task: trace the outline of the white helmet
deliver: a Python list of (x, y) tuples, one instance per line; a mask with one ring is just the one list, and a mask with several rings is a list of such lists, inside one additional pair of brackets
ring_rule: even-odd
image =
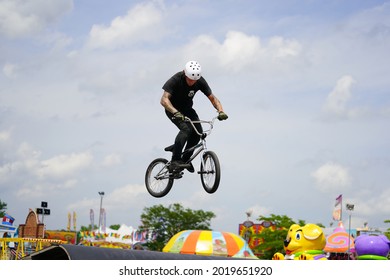
[(201, 78), (201, 68), (200, 64), (196, 61), (190, 61), (186, 63), (184, 72), (187, 77), (192, 80), (197, 80)]

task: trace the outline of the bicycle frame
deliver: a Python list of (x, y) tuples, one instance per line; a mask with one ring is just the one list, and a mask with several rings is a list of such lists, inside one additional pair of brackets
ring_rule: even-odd
[[(198, 144), (186, 150), (181, 154), (183, 154), (194, 151), (193, 155), (190, 158), (186, 163), (189, 163), (193, 161), (200, 153), (204, 154), (207, 151), (206, 140), (205, 140), (208, 135), (210, 135), (214, 125), (214, 123), (217, 118), (218, 117), (215, 117), (210, 121), (201, 120), (197, 121), (193, 121), (187, 117), (184, 119), (191, 124), (195, 132), (200, 136), (201, 140)], [(166, 174), (166, 172), (163, 172), (170, 163), (170, 160), (160, 171), (156, 176), (157, 177), (161, 179), (165, 179), (169, 177), (169, 174)], [(195, 124), (196, 123), (203, 123), (207, 124), (211, 127), (210, 128), (205, 130), (201, 133), (196, 129)], [(201, 159), (203, 165), (205, 164), (204, 160), (202, 155)]]
[[(193, 155), (190, 158), (186, 163), (189, 163), (197, 157), (200, 153), (204, 154), (207, 150), (206, 141), (206, 137), (211, 134), (211, 132), (214, 126), (214, 123), (217, 118), (218, 117), (215, 117), (210, 121), (201, 120), (197, 121), (193, 121), (187, 117), (184, 119), (191, 124), (195, 132), (199, 135), (201, 139), (200, 143), (199, 143), (193, 147), (184, 151), (183, 151), (182, 155), (183, 154), (194, 151)], [(207, 124), (211, 127), (201, 133), (196, 129), (195, 125), (196, 123), (201, 123), (199, 124), (205, 123)], [(204, 164), (203, 157), (202, 155), (201, 159), (203, 165)]]
[(190, 163), (194, 159), (202, 152), (203, 152), (202, 154), (206, 151), (207, 151), (206, 143), (205, 139), (201, 139), (201, 142), (196, 145), (193, 147), (189, 149), (184, 151), (183, 154), (193, 151), (194, 151), (193, 155), (190, 158), (186, 163)]

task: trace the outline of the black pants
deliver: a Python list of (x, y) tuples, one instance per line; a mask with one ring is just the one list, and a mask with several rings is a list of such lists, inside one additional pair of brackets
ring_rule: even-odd
[[(186, 145), (185, 149), (189, 149), (199, 143), (200, 137), (194, 130), (191, 123), (180, 120), (173, 118), (173, 114), (167, 111), (165, 111), (168, 117), (180, 130), (175, 139), (173, 152), (172, 157), (172, 161), (183, 159), (181, 160), (186, 161), (192, 156), (193, 152), (186, 153), (182, 159), (181, 156), (184, 145)], [(199, 117), (194, 109), (191, 109), (181, 113), (192, 120), (195, 121), (199, 120)], [(198, 132), (202, 133), (203, 131), (202, 127), (200, 123), (196, 123), (195, 126)]]

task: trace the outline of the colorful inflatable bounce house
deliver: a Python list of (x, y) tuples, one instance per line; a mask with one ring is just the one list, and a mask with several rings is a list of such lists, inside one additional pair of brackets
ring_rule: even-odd
[(274, 254), (273, 260), (325, 260), (327, 259), (325, 255), (323, 250), (326, 244), (326, 239), (324, 234), (321, 228), (314, 224), (308, 224), (301, 226), (294, 224), (290, 226), (286, 239), (284, 241), (284, 248), (286, 255), (279, 253)]

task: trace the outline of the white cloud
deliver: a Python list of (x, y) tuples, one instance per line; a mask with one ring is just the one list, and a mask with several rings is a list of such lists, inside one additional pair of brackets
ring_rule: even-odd
[(260, 39), (255, 36), (249, 36), (241, 32), (231, 31), (227, 33), (226, 38), (222, 45), (219, 46), (218, 51), (220, 60), (223, 66), (234, 65), (235, 63), (239, 63), (243, 65), (247, 64), (251, 62), (253, 58), (257, 57), (259, 53), (263, 51), (261, 47)]
[(386, 40), (388, 42), (389, 37), (385, 35), (387, 35), (390, 29), (389, 27), (390, 21), (389, 17), (390, 11), (390, 3), (387, 2), (377, 6), (364, 10), (350, 18), (346, 23), (348, 31), (352, 31), (351, 34), (357, 36), (368, 36), (372, 39)]
[(29, 182), (25, 183), (25, 185), (19, 187), (17, 191), (16, 190), (16, 195), (20, 198), (24, 199), (37, 198), (45, 196), (47, 196), (52, 193), (54, 193), (58, 191), (66, 191), (76, 186), (78, 182), (76, 179), (69, 179), (59, 183), (47, 183), (43, 182), (35, 183)]
[(91, 48), (104, 48), (113, 49), (124, 46), (131, 45), (140, 41), (153, 41), (160, 37), (162, 32), (161, 28), (163, 16), (162, 11), (152, 3), (138, 4), (124, 16), (119, 16), (112, 20), (109, 26), (101, 25), (97, 24), (93, 26), (90, 32), (87, 46)]
[(27, 36), (40, 32), (46, 28), (50, 24), (56, 21), (61, 16), (73, 8), (73, 0), (58, 0), (54, 1), (50, 0), (36, 0), (32, 1), (16, 0), (2, 0), (0, 7), (0, 33), (12, 38)]
[(85, 211), (87, 213), (89, 213), (89, 210), (99, 204), (100, 198), (98, 202), (98, 200), (90, 198), (84, 198), (74, 203), (70, 203), (67, 207), (67, 210), (72, 211), (81, 209)]
[(146, 194), (146, 190), (144, 185), (138, 185), (130, 184), (116, 189), (105, 197), (106, 204), (113, 208), (120, 207), (124, 207), (128, 205), (129, 205), (129, 203), (138, 205), (142, 205), (142, 203), (139, 199), (139, 197)]
[(17, 156), (24, 160), (24, 159), (31, 160), (33, 159), (37, 161), (41, 153), (33, 148), (29, 143), (25, 142), (23, 142), (18, 148), (16, 152)]
[(347, 168), (339, 164), (335, 163), (326, 163), (311, 174), (316, 181), (316, 185), (321, 191), (325, 192), (329, 192), (340, 191), (349, 187), (351, 183), (351, 176), (350, 176)]
[(226, 69), (230, 72), (239, 72), (244, 68), (250, 66), (260, 69), (273, 67), (272, 63), (276, 61), (299, 56), (301, 52), (302, 48), (301, 44), (295, 39), (288, 39), (278, 36), (272, 37), (263, 43), (260, 37), (243, 33), (238, 31), (228, 31), (224, 40), (221, 44), (213, 37), (209, 35), (200, 35), (193, 40), (184, 48), (183, 53), (187, 55), (191, 54), (196, 57), (201, 57), (205, 61), (213, 61), (217, 58), (220, 66)]
[[(328, 120), (355, 120), (360, 118), (375, 117), (388, 117), (388, 108), (386, 104), (379, 103), (374, 105), (358, 105), (354, 104), (363, 98), (358, 96), (355, 99), (352, 91), (352, 87), (356, 82), (352, 76), (348, 75), (343, 75), (337, 82), (334, 88), (328, 95), (324, 105), (323, 106), (323, 117)], [(363, 94), (368, 95), (368, 92)]]
[(40, 184), (45, 180), (50, 181), (50, 179), (61, 179), (61, 183), (62, 187), (66, 186), (68, 188), (76, 183), (75, 179), (70, 178), (76, 176), (79, 171), (84, 170), (92, 164), (93, 157), (89, 152), (66, 154), (59, 155), (46, 160), (40, 160), (41, 152), (36, 150), (29, 143), (22, 143), (10, 157), (17, 157), (14, 161), (10, 161), (0, 166), (0, 181), (13, 180), (17, 180), (18, 177), (28, 177), (29, 184), (33, 184), (35, 182), (41, 182)]
[(9, 131), (0, 131), (0, 143), (3, 142), (5, 142), (10, 139), (11, 135)]
[(47, 160), (41, 161), (39, 168), (35, 171), (39, 177), (62, 177), (71, 175), (83, 169), (87, 168), (91, 164), (93, 157), (88, 151), (83, 153), (73, 153), (69, 155), (60, 155)]
[(35, 150), (27, 143), (23, 143), (15, 149), (14, 147), (8, 147), (8, 155), (3, 154), (1, 159), (4, 163), (0, 167), (0, 181), (4, 182), (7, 181), (11, 181), (24, 176), (31, 171), (35, 169), (38, 163), (38, 159), (40, 155), (40, 152)]
[(268, 48), (275, 58), (280, 58), (292, 56), (292, 57), (297, 56), (299, 55), (302, 49), (302, 47), (300, 43), (296, 40), (292, 39), (286, 39), (280, 36), (277, 36), (270, 39)]
[(9, 180), (10, 176), (15, 173), (19, 171), (17, 170), (20, 170), (22, 166), (20, 162), (10, 162), (0, 166), (0, 182), (4, 182), (8, 180)]
[(15, 78), (17, 73), (18, 67), (16, 64), (8, 63), (6, 63), (3, 67), (3, 74), (8, 78)]
[(111, 154), (107, 156), (106, 156), (103, 161), (103, 166), (111, 166), (119, 164), (122, 162), (121, 156), (117, 154)]
[(352, 96), (351, 89), (352, 86), (355, 81), (351, 76), (347, 75), (342, 77), (338, 80), (336, 85), (332, 91), (328, 95), (324, 108), (325, 112), (331, 114), (335, 116), (342, 117), (346, 115), (347, 111), (346, 107), (347, 103)]
[(355, 200), (357, 211), (362, 214), (365, 215), (369, 216), (377, 214), (386, 214), (390, 213), (390, 189), (388, 188), (379, 193), (376, 193), (379, 195), (372, 196), (371, 193), (366, 196), (358, 201), (357, 199)]

